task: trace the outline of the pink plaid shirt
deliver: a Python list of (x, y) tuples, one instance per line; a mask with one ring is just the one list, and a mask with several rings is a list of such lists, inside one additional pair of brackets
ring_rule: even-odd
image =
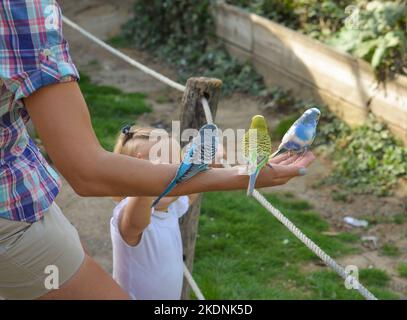
[(0, 0), (0, 7), (0, 218), (29, 222), (34, 222), (39, 220), (52, 203), (59, 191), (60, 183), (59, 177), (42, 156), (32, 139), (28, 135), (25, 124), (29, 117), (24, 105), (23, 99), (42, 87), (47, 85), (64, 81), (70, 81), (79, 79), (78, 73), (70, 58), (68, 44), (63, 38), (60, 7), (55, 0)]

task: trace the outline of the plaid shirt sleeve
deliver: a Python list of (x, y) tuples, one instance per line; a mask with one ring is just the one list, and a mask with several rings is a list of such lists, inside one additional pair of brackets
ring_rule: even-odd
[(61, 12), (60, 8), (55, 0), (1, 0), (0, 5), (0, 77), (7, 89), (14, 94), (14, 100), (19, 101), (44, 86), (55, 83), (80, 79), (77, 70), (72, 62), (67, 41), (63, 38)]

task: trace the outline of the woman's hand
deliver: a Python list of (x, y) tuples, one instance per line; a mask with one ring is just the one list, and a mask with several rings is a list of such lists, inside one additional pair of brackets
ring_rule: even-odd
[[(247, 173), (247, 166), (239, 166), (241, 165), (223, 169), (214, 168), (198, 175), (176, 187), (173, 192), (176, 194), (192, 193), (191, 190), (197, 190), (197, 192), (232, 190), (243, 189), (247, 188), (249, 177)], [(289, 155), (288, 153), (280, 155), (269, 162), (270, 166), (266, 166), (262, 169), (256, 182), (256, 188), (270, 187), (285, 184), (291, 179), (297, 176), (301, 176), (306, 173), (306, 169), (315, 158), (312, 152), (308, 152), (302, 156), (296, 155)]]
[(300, 155), (295, 154), (290, 155), (288, 152), (280, 155), (270, 160), (268, 164), (260, 173), (258, 180), (259, 180), (258, 184), (262, 186), (274, 186), (281, 185), (287, 183), (291, 179), (297, 176), (301, 176), (306, 174), (307, 170), (306, 168), (315, 160), (315, 155), (310, 151), (300, 156)]

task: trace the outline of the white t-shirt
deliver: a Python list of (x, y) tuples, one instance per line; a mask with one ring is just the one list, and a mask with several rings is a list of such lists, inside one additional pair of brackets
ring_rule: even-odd
[(183, 281), (183, 253), (181, 236), (178, 219), (187, 212), (189, 205), (188, 196), (181, 196), (169, 206), (167, 212), (161, 212), (152, 210), (151, 222), (143, 232), (140, 242), (135, 246), (128, 245), (123, 239), (119, 231), (118, 225), (119, 217), (128, 201), (128, 198), (123, 199), (114, 209), (110, 225), (113, 250), (113, 277), (124, 290), (129, 293), (132, 299), (151, 300), (180, 300)]

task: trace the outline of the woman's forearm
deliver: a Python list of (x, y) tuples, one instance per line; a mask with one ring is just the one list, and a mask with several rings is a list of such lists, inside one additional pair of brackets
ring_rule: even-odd
[[(61, 172), (77, 193), (83, 196), (158, 196), (175, 175), (177, 165), (157, 165), (147, 161), (105, 151), (100, 145), (93, 130), (88, 109), (76, 82), (71, 82), (43, 87), (25, 100), (30, 115), (47, 151), (57, 168)], [(170, 195), (188, 194), (214, 190), (222, 190), (243, 188), (248, 178), (238, 174), (238, 169), (212, 169), (205, 173), (199, 174), (199, 178), (194, 178), (178, 187)]]
[[(47, 151), (57, 168), (64, 176), (78, 194), (85, 196), (158, 196), (175, 175), (178, 165), (157, 165), (147, 161), (105, 151), (100, 145), (93, 130), (88, 109), (76, 82), (69, 82), (44, 87), (28, 97), (24, 101), (38, 133)], [(225, 190), (244, 189), (248, 182), (248, 176), (240, 173), (239, 168), (213, 168), (176, 187), (169, 195), (176, 195)], [(262, 170), (257, 180), (257, 187), (271, 186), (286, 182), (289, 178), (299, 175), (297, 166), (273, 166), (273, 170), (267, 167)], [(309, 164), (314, 158), (308, 157), (302, 166)]]
[[(83, 190), (80, 194), (84, 196), (156, 196), (160, 194), (170, 182), (173, 178), (179, 165), (164, 164), (158, 165), (148, 161), (116, 154), (104, 151), (101, 159), (95, 162), (95, 170), (83, 184)], [(212, 168), (199, 174), (187, 181), (177, 186), (168, 196), (175, 196), (212, 191), (237, 190), (247, 188), (248, 180), (248, 175), (244, 173), (241, 166), (237, 166), (230, 168)], [(300, 168), (307, 166), (315, 159), (311, 152), (297, 164), (285, 165), (273, 164), (272, 168), (265, 166), (261, 171), (256, 182), (256, 188), (275, 186), (285, 183), (291, 178), (302, 174)]]
[[(94, 168), (90, 171), (88, 177), (85, 176), (77, 192), (83, 196), (157, 196), (162, 192), (175, 175), (178, 165), (158, 165), (147, 161), (108, 152), (103, 152), (98, 160), (94, 162)], [(247, 175), (241, 175), (238, 168), (222, 169), (214, 168), (200, 174), (176, 187), (170, 194), (174, 196), (211, 191), (242, 189), (247, 186), (248, 179)], [(259, 186), (265, 186), (264, 179), (259, 179)]]

